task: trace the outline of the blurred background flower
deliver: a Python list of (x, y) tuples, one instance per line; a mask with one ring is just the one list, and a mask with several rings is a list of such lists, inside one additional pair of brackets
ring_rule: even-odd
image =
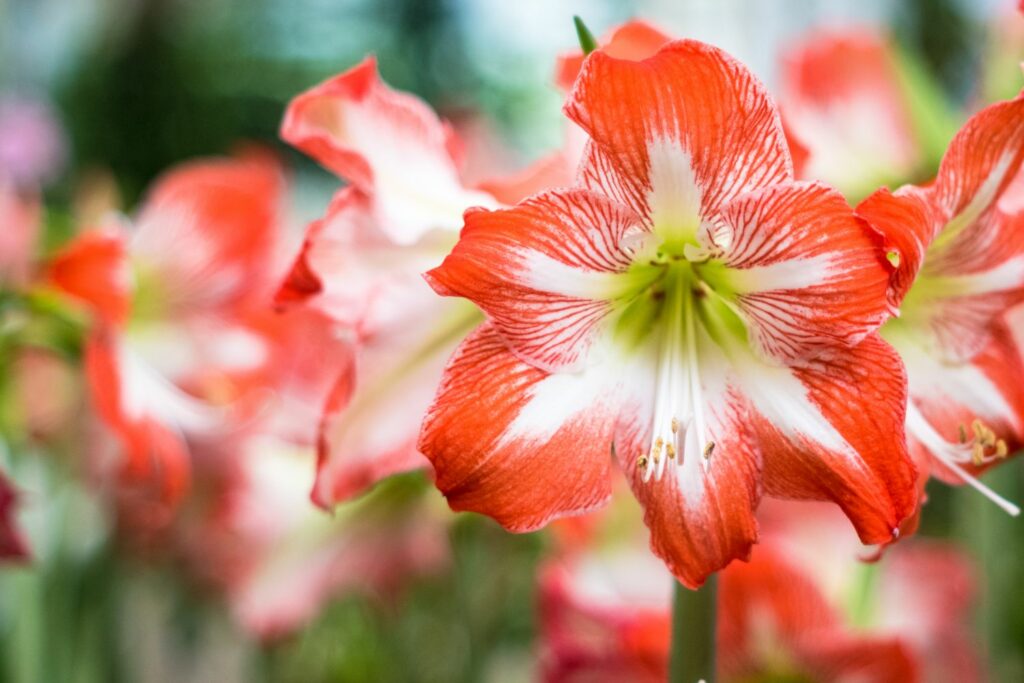
[[(514, 202), (534, 183), (564, 183), (580, 146), (562, 115), (565, 63), (556, 71), (556, 57), (577, 49), (571, 16), (580, 13), (598, 36), (635, 16), (668, 34), (713, 42), (749, 65), (780, 101), (802, 175), (830, 180), (854, 203), (878, 186), (928, 181), (955, 130), (987, 103), (1016, 96), (1023, 84), (1024, 22), (1013, 0), (586, 0), (204, 0), (6, 0), (0, 11), (0, 681), (458, 681), (601, 680), (588, 672), (662, 680), (667, 650), (669, 578), (635, 530), (635, 509), (564, 522), (545, 532), (513, 537), (480, 516), (451, 514), (423, 471), (400, 474), (349, 500), (377, 476), (417, 465), (410, 443), (420, 416), (402, 412), (408, 389), (387, 371), (412, 339), (404, 317), (375, 348), (343, 326), (329, 306), (341, 280), (328, 280), (322, 295), (274, 309), (274, 296), (306, 240), (310, 269), (328, 275), (350, 244), (399, 268), (398, 281), (415, 276), (408, 246), (351, 227), (332, 201), (342, 181), (277, 136), (290, 99), (373, 55), (387, 85), (420, 96), (458, 136), (459, 183)], [(721, 635), (729, 650), (725, 676), (798, 672), (813, 680), (833, 680), (860, 660), (835, 656), (837, 649), (880, 648), (873, 660), (897, 666), (871, 680), (989, 680), (1024, 680), (1024, 595), (1018, 589), (1024, 546), (1019, 524), (976, 493), (932, 482), (917, 538), (884, 554), (876, 566), (856, 563), (857, 545), (830, 526), (830, 513), (806, 505), (762, 510), (762, 526), (790, 530), (723, 574)], [(311, 500), (318, 460), (354, 445), (371, 450), (355, 414), (320, 409), (354, 368), (367, 405), (408, 459), (387, 471), (373, 472), (342, 496), (334, 478)], [(90, 268), (52, 277), (83, 244), (117, 262), (103, 288)], [(1010, 500), (1024, 500), (1024, 470), (1013, 461), (984, 475), (984, 481)], [(227, 240), (209, 244), (187, 226), (201, 212), (216, 212), (229, 203)], [(794, 639), (795, 603), (822, 607), (813, 617), (826, 636)], [(805, 591), (790, 602), (768, 599), (759, 615), (750, 608), (781, 576)], [(146, 398), (118, 403), (100, 389), (104, 375), (124, 378)], [(267, 182), (197, 175), (256, 162)], [(1001, 212), (1021, 211), (1020, 179), (998, 201)], [(227, 199), (256, 186), (255, 197), (259, 218)], [(216, 414), (216, 429), (192, 429), (169, 396), (188, 416)], [(180, 473), (169, 499), (138, 483), (165, 480)], [(436, 327), (432, 308), (404, 307), (427, 318), (417, 329)], [(1024, 323), (1018, 314), (1010, 322), (1019, 345)], [(305, 228), (323, 216), (319, 234)]]

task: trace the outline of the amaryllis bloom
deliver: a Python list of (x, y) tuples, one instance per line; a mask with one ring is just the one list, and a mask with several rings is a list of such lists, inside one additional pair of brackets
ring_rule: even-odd
[(93, 320), (85, 345), (85, 370), (97, 415), (122, 445), (124, 474), (131, 480), (154, 486), (159, 498), (171, 502), (182, 496), (188, 481), (187, 437), (230, 431), (232, 421), (251, 411), (258, 396), (200, 395), (211, 375), (222, 376), (260, 364), (264, 350), (245, 327), (243, 313), (252, 305), (269, 306), (274, 272), (274, 248), (278, 241), (278, 215), (282, 181), (277, 165), (262, 156), (237, 160), (211, 160), (184, 165), (163, 177), (149, 194), (132, 228), (113, 222), (103, 228), (82, 233), (59, 253), (50, 265), (49, 280), (61, 290), (87, 304)]
[(914, 506), (914, 469), (903, 444), (903, 371), (896, 355), (874, 332), (887, 316), (885, 297), (887, 275), (874, 237), (837, 192), (821, 184), (795, 182), (778, 114), (760, 83), (729, 55), (696, 41), (677, 41), (642, 62), (618, 60), (598, 51), (587, 58), (565, 111), (591, 138), (579, 176), (583, 188), (538, 194), (507, 210), (467, 212), (460, 241), (444, 263), (426, 276), (439, 293), (472, 299), (489, 318), (454, 354), (424, 425), (420, 445), (437, 471), (437, 484), (455, 510), (482, 511), (516, 532), (536, 529), (552, 519), (599, 507), (608, 499), (612, 450), (625, 470), (652, 534), (652, 547), (686, 585), (693, 587), (734, 558), (745, 557), (758, 534), (753, 512), (763, 494), (833, 500), (845, 510), (866, 543), (887, 542)]
[(975, 476), (1017, 449), (1024, 434), (1024, 372), (1019, 351), (1002, 319), (1009, 308), (1024, 299), (1024, 211), (1001, 199), (1024, 160), (1024, 96), (992, 105), (971, 118), (953, 140), (934, 181), (925, 187), (905, 186), (893, 193), (882, 189), (861, 203), (856, 211), (883, 235), (892, 274), (887, 297), (899, 316), (884, 325), (880, 334), (899, 351), (907, 368), (909, 395), (906, 432), (922, 475), (930, 473), (950, 483), (970, 483), (1014, 515), (1020, 511), (976, 480)]
[(924, 159), (921, 143), (917, 136), (906, 89), (898, 77), (896, 55), (883, 36), (872, 30), (864, 28), (816, 32), (807, 41), (788, 50), (783, 59), (781, 97), (782, 111), (791, 136), (806, 149), (808, 156), (801, 177), (821, 180), (835, 186), (851, 197), (862, 198), (881, 185), (912, 179)]
[[(380, 80), (374, 59), (370, 59), (296, 97), (288, 107), (281, 136), (351, 184), (338, 192), (323, 218), (311, 224), (301, 252), (277, 299), (282, 306), (308, 306), (334, 319), (356, 347), (352, 362), (336, 369), (336, 387), (324, 413), (320, 443), (320, 464), (312, 498), (321, 506), (331, 506), (363, 491), (367, 486), (390, 474), (429, 465), (416, 448), (417, 434), (445, 362), (460, 339), (483, 319), (468, 302), (440, 299), (425, 284), (420, 273), (438, 264), (454, 244), (467, 207), (500, 205), (493, 195), (464, 185), (459, 172), (459, 144), (449, 127), (420, 99), (391, 89)], [(495, 181), (488, 186), (493, 193), (515, 200), (552, 180), (541, 172), (507, 182)]]
[(0, 472), (0, 562), (23, 561), (31, 556), (26, 542), (15, 520), (17, 509), (19, 494), (5, 473)]

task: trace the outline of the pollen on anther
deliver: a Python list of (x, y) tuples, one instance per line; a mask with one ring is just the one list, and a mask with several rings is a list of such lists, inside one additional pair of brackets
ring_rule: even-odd
[(667, 452), (667, 457), (670, 459), (674, 459), (676, 455), (676, 450), (673, 444), (669, 443), (666, 448)]
[(679, 422), (677, 418), (673, 417), (671, 421), (671, 430), (673, 434), (678, 433), (679, 427)]
[(976, 466), (981, 466), (984, 462), (984, 446), (980, 443), (975, 443), (972, 449), (971, 459), (973, 464)]
[(703, 452), (703, 456), (705, 459), (709, 459), (713, 453), (716, 445), (714, 441), (709, 441), (705, 446)]
[(1007, 444), (1003, 439), (999, 439), (996, 443), (996, 456), (999, 458), (1005, 458), (1008, 454), (1008, 448)]
[(960, 443), (966, 443), (967, 439), (967, 432), (965, 426), (962, 424), (958, 424), (958, 435)]
[(644, 470), (648, 463), (648, 457), (645, 455), (640, 455), (636, 462), (638, 469)]

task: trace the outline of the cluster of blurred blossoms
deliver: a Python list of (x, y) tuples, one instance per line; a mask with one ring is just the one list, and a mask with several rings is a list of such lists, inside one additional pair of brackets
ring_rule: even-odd
[[(482, 512), (516, 533), (552, 525), (553, 552), (538, 575), (540, 672), (547, 680), (661, 680), (667, 668), (672, 578), (693, 589), (721, 569), (718, 628), (722, 680), (789, 674), (819, 680), (977, 680), (983, 673), (966, 631), (973, 590), (972, 565), (955, 548), (913, 540), (930, 477), (970, 486), (1015, 516), (1019, 509), (977, 479), (1016, 452), (1024, 440), (1024, 323), (1018, 310), (1024, 289), (1024, 97), (973, 103), (971, 116), (951, 110), (914, 62), (870, 30), (819, 33), (787, 53), (776, 101), (745, 67), (718, 49), (632, 21), (606, 35), (593, 53), (567, 52), (555, 67), (567, 117), (563, 148), (516, 174), (472, 182), (463, 177), (459, 135), (422, 101), (385, 85), (372, 58), (294, 98), (285, 113), (281, 137), (339, 177), (341, 188), (299, 245), (292, 244), (285, 209), (288, 175), (269, 151), (253, 148), (176, 167), (157, 180), (131, 215), (89, 207), (56, 245), (41, 245), (39, 184), (59, 157), (59, 135), (40, 143), (38, 158), (3, 142), (0, 194), (4, 432), (9, 445), (73, 439), (74, 470), (109, 510), (121, 550), (174, 566), (222, 595), (241, 624), (263, 639), (289, 634), (342, 592), (370, 590), (387, 595), (409, 577), (445, 566), (449, 515), (420, 489), (377, 483), (396, 474), (423, 469), (455, 510)], [(33, 561), (15, 517), (20, 505), (46, 505), (18, 489), (7, 473), (0, 478), (0, 550), (9, 561)]]

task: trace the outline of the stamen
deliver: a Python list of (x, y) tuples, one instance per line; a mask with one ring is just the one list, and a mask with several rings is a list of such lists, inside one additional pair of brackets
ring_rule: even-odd
[[(996, 439), (993, 431), (976, 418), (972, 423), (972, 430), (976, 438), (968, 443), (966, 439), (966, 431), (961, 424), (960, 433), (961, 443), (955, 444), (944, 439), (924, 417), (913, 403), (909, 402), (907, 408), (907, 432), (922, 444), (946, 467), (953, 472), (965, 483), (979, 492), (1012, 516), (1019, 516), (1020, 508), (995, 492), (962, 467), (969, 463), (979, 467), (996, 459), (1004, 457), (1009, 448), (1003, 439)], [(994, 444), (995, 450), (994, 454), (987, 454), (985, 450)]]

